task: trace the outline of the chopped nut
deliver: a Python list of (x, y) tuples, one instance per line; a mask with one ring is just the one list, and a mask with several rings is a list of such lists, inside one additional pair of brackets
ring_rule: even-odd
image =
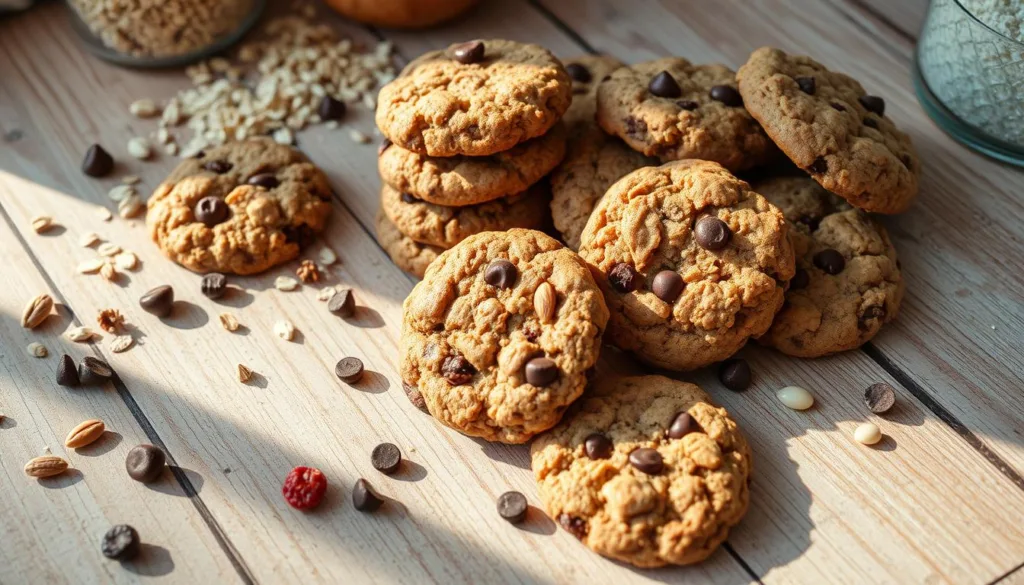
[(81, 235), (78, 241), (79, 245), (83, 247), (90, 247), (99, 242), (100, 240), (100, 236), (93, 232), (89, 232)]
[(231, 313), (223, 313), (219, 315), (219, 319), (224, 329), (230, 332), (236, 331), (239, 327), (239, 323), (236, 317)]
[(22, 312), (21, 324), (23, 328), (33, 329), (38, 326), (49, 317), (54, 306), (53, 298), (48, 294), (43, 293), (30, 300)]
[(140, 160), (144, 160), (149, 159), (152, 155), (152, 149), (149, 143), (145, 138), (139, 137), (135, 137), (130, 139), (127, 145), (128, 154)]
[(318, 255), (318, 259), (321, 264), (325, 266), (329, 266), (333, 264), (337, 261), (337, 255), (330, 247), (324, 247), (319, 250)]
[(296, 272), (297, 275), (303, 283), (315, 283), (320, 281), (321, 274), (315, 263), (308, 259), (302, 261)]
[(97, 247), (97, 253), (101, 256), (112, 257), (121, 252), (122, 248), (119, 246), (110, 242), (106, 242)]
[(299, 282), (293, 278), (285, 276), (280, 276), (275, 279), (274, 284), (275, 288), (282, 291), (293, 291), (299, 287)]
[(139, 118), (149, 118), (154, 117), (160, 114), (159, 108), (153, 100), (149, 99), (139, 99), (132, 103), (129, 108), (131, 114)]
[(276, 335), (287, 341), (291, 341), (294, 337), (295, 333), (295, 327), (289, 320), (281, 320), (276, 323), (273, 328)]
[(32, 218), (31, 223), (32, 229), (37, 233), (42, 233), (54, 227), (53, 219), (49, 216), (42, 215)]
[(70, 329), (63, 334), (69, 340), (75, 342), (88, 342), (96, 334), (90, 329), (83, 326), (79, 326)]
[(130, 335), (117, 335), (110, 340), (109, 347), (113, 353), (120, 353), (125, 351), (131, 347), (134, 343), (134, 338)]
[(253, 371), (249, 368), (242, 364), (238, 364), (237, 367), (238, 378), (241, 383), (247, 383), (251, 381), (253, 377)]
[(31, 342), (26, 348), (28, 353), (32, 356), (38, 358), (44, 358), (48, 356), (48, 351), (46, 347), (42, 344), (38, 342)]
[(125, 321), (124, 317), (115, 309), (104, 309), (99, 314), (97, 320), (101, 329), (110, 333), (116, 333), (123, 325)]

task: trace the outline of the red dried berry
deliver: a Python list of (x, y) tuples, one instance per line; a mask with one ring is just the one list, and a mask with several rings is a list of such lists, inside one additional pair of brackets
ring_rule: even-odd
[(297, 466), (289, 473), (284, 482), (282, 489), (282, 493), (286, 501), (293, 507), (299, 509), (309, 509), (317, 506), (322, 500), (327, 488), (327, 479), (319, 469), (302, 466)]

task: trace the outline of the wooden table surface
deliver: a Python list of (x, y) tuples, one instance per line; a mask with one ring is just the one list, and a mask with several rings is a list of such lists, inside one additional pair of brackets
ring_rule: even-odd
[[(337, 20), (339, 28), (358, 40), (392, 39), (402, 60), (468, 38), (504, 37), (543, 44), (562, 57), (598, 50), (634, 62), (671, 54), (739, 66), (752, 49), (768, 44), (809, 55), (852, 76), (888, 101), (888, 114), (912, 136), (924, 163), (921, 196), (908, 214), (884, 219), (896, 241), (908, 286), (901, 317), (864, 348), (826, 359), (796, 360), (754, 346), (743, 351), (756, 369), (756, 385), (742, 395), (725, 391), (709, 371), (683, 376), (705, 386), (742, 424), (753, 446), (755, 473), (749, 514), (721, 549), (699, 567), (641, 571), (593, 555), (536, 509), (518, 529), (500, 520), (493, 507), (499, 493), (517, 488), (538, 504), (526, 447), (488, 444), (445, 429), (407, 403), (397, 371), (401, 303), (414, 282), (392, 265), (372, 235), (378, 188), (374, 146), (352, 143), (347, 128), (372, 132), (372, 115), (363, 108), (351, 114), (341, 130), (314, 129), (300, 134), (299, 145), (329, 173), (338, 194), (325, 242), (341, 255), (331, 281), (353, 286), (363, 308), (352, 322), (331, 317), (311, 286), (292, 293), (274, 290), (272, 280), (295, 266), (236, 281), (246, 290), (219, 304), (199, 295), (199, 277), (161, 258), (140, 220), (103, 223), (92, 214), (118, 179), (90, 180), (77, 169), (86, 146), (99, 141), (150, 191), (176, 162), (167, 156), (145, 164), (126, 156), (125, 141), (154, 127), (128, 115), (128, 104), (138, 97), (167, 98), (188, 83), (180, 72), (147, 73), (116, 68), (83, 54), (57, 2), (0, 21), (0, 250), (4, 262), (0, 298), (0, 537), (0, 583), (404, 583), (650, 582), (737, 583), (1024, 583), (1024, 348), (1024, 202), (1021, 172), (969, 152), (938, 130), (918, 106), (911, 87), (912, 52), (927, 0), (694, 1), (494, 0), (458, 22), (429, 32), (380, 31)], [(93, 255), (76, 241), (89, 230), (138, 253), (144, 265), (115, 284), (75, 272), (76, 263)], [(93, 324), (98, 311), (118, 307), (135, 327), (140, 344), (124, 354), (110, 354), (106, 342), (74, 345), (60, 335), (71, 324)], [(280, 496), (281, 481), (293, 465), (321, 467), (333, 483), (325, 505), (311, 514), (292, 510)], [(119, 376), (105, 387), (70, 390), (55, 385), (56, 355), (107, 358)], [(150, 487), (129, 480), (122, 466), (127, 450), (146, 441), (167, 449), (174, 471)], [(124, 521), (137, 527), (147, 545), (139, 561), (120, 566), (101, 557), (98, 540), (108, 526)], [(166, 282), (183, 302), (175, 318), (162, 322), (138, 307), (140, 293)], [(411, 463), (402, 474), (388, 479), (371, 469), (368, 453), (379, 441), (397, 442)], [(74, 470), (53, 480), (29, 480), (21, 467), (46, 447), (69, 460)], [(111, 432), (97, 446), (76, 452), (62, 447), (67, 430), (87, 418), (102, 418)], [(349, 490), (364, 475), (395, 502), (373, 516), (353, 510)], [(43, 291), (60, 302), (59, 314), (34, 332), (18, 325), (23, 304)], [(896, 387), (899, 407), (884, 417), (869, 416), (861, 401), (863, 388), (882, 380)], [(372, 372), (358, 390), (339, 383), (332, 366), (343, 355), (359, 355)], [(813, 390), (818, 405), (805, 413), (787, 410), (774, 398), (774, 389), (794, 383)], [(867, 419), (879, 424), (887, 438), (873, 449), (853, 442), (852, 429)], [(302, 332), (292, 344), (273, 336), (272, 324), (286, 317)], [(62, 227), (40, 236), (28, 224), (35, 214), (52, 214)], [(222, 331), (217, 316), (228, 309), (246, 326), (240, 335)], [(256, 386), (237, 383), (235, 365), (244, 362), (263, 376)], [(23, 348), (34, 340), (49, 346), (50, 358), (32, 359)]]

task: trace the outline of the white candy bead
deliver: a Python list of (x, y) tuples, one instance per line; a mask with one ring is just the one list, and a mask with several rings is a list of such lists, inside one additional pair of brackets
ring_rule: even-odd
[(854, 437), (856, 441), (865, 445), (873, 445), (879, 442), (883, 436), (878, 426), (870, 422), (859, 425), (854, 432)]
[(795, 410), (805, 410), (810, 408), (814, 403), (814, 397), (809, 391), (801, 387), (795, 386), (787, 386), (777, 391), (777, 398), (786, 406)]

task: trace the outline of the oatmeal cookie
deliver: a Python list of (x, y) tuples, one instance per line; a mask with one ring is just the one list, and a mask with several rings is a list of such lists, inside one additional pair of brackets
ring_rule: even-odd
[(401, 233), (381, 210), (376, 216), (376, 233), (379, 242), (395, 264), (404, 271), (421, 278), (431, 262), (439, 256), (444, 250), (440, 248), (419, 243)]
[(614, 57), (603, 55), (592, 55), (588, 54), (572, 58), (564, 61), (566, 70), (572, 80), (572, 103), (562, 119), (570, 130), (570, 137), (583, 132), (595, 125), (597, 91), (598, 85), (614, 71), (626, 65)]

